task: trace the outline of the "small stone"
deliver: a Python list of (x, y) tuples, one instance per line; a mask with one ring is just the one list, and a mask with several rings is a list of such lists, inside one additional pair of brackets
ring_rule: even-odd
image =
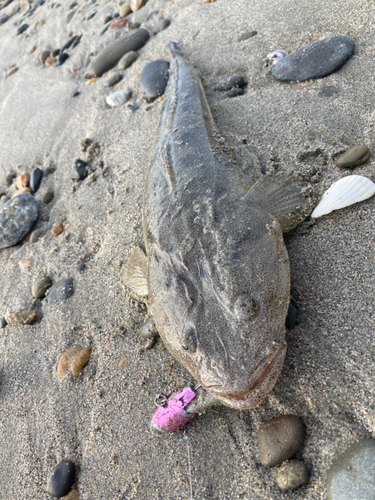
[(30, 259), (21, 259), (19, 262), (20, 267), (24, 269), (26, 269), (31, 266), (32, 262), (32, 260)]
[(365, 438), (355, 443), (345, 450), (333, 463), (328, 471), (326, 488), (328, 500), (374, 500), (375, 484), (375, 438)]
[(8, 187), (12, 185), (13, 181), (17, 176), (17, 174), (13, 172), (10, 172), (6, 177), (6, 184)]
[(225, 94), (227, 96), (225, 97), (231, 98), (244, 95), (244, 91), (245, 92), (243, 88), (234, 88)]
[(29, 193), (25, 193), (19, 195), (5, 203), (0, 209), (0, 249), (9, 247), (15, 245), (27, 235), (38, 216), (38, 204), (34, 197)]
[(343, 168), (344, 167), (349, 167), (358, 166), (363, 164), (369, 160), (370, 154), (369, 148), (365, 145), (359, 145), (352, 148), (347, 151), (337, 159), (335, 163), (337, 167)]
[(120, 82), (123, 78), (123, 75), (119, 73), (117, 73), (113, 75), (106, 81), (105, 86), (106, 87), (110, 87), (115, 85)]
[(242, 88), (240, 89), (246, 88), (247, 84), (243, 77), (239, 76), (233, 76), (229, 78), (218, 84), (214, 86), (214, 90), (219, 91), (228, 91), (234, 88)]
[(60, 235), (63, 231), (63, 225), (64, 224), (60, 223), (59, 224), (53, 227), (52, 232), (53, 235), (56, 236)]
[(0, 16), (0, 25), (1, 25), (8, 21), (10, 17), (8, 14), (2, 14), (4, 15)]
[(63, 460), (54, 468), (48, 480), (46, 492), (55, 497), (62, 497), (66, 495), (70, 492), (73, 485), (75, 481), (75, 466), (73, 462), (69, 460)]
[(9, 78), (12, 75), (16, 72), (17, 72), (19, 68), (18, 67), (14, 67), (8, 71), (5, 76), (5, 79)]
[(29, 25), (27, 24), (22, 24), (22, 25), (18, 27), (17, 32), (17, 34), (21, 34), (28, 29)]
[(65, 373), (70, 372), (74, 377), (80, 374), (89, 361), (91, 352), (91, 348), (84, 347), (79, 345), (75, 345), (66, 351), (60, 358), (58, 363), (57, 372), (57, 376), (59, 381), (61, 381), (65, 374)]
[(337, 87), (333, 86), (326, 86), (320, 88), (317, 93), (317, 97), (321, 98), (324, 97), (331, 97), (338, 94), (339, 93), (339, 89)]
[(51, 165), (49, 166), (45, 169), (44, 170), (44, 177), (47, 177), (52, 174), (56, 171), (56, 167), (55, 167)]
[(155, 36), (157, 34), (169, 27), (170, 23), (170, 20), (168, 19), (161, 19), (154, 27), (152, 31)]
[(75, 267), (76, 272), (82, 273), (86, 268), (86, 264), (84, 263), (80, 263), (80, 264), (76, 266), (76, 269)]
[(78, 96), (79, 94), (80, 96), (80, 92), (77, 90), (75, 91), (70, 95), (73, 97), (73, 98)]
[(12, 198), (19, 196), (20, 194), (29, 193), (31, 194), (31, 189), (28, 187), (23, 187), (13, 193)]
[(39, 189), (43, 175), (43, 171), (38, 167), (37, 167), (31, 172), (29, 184), (32, 191), (34, 193)]
[(70, 175), (71, 180), (83, 180), (87, 175), (87, 167), (86, 163), (79, 159), (78, 158), (75, 162), (75, 167), (73, 171)]
[(130, 22), (129, 20), (128, 25), (128, 29), (129, 31), (132, 30), (138, 29), (141, 25), (140, 23), (136, 22)]
[(43, 63), (44, 64), (46, 62), (47, 58), (51, 56), (51, 52), (48, 50), (43, 50), (39, 55), (39, 61)]
[(66, 42), (63, 46), (60, 51), (62, 53), (69, 48), (73, 48), (72, 49), (79, 43), (82, 36), (83, 35), (75, 35)]
[(125, 18), (115, 18), (110, 22), (109, 29), (111, 29), (125, 27), (127, 23), (127, 19)]
[(47, 58), (45, 62), (45, 65), (48, 67), (52, 66), (56, 61), (56, 58), (51, 56)]
[(134, 12), (138, 10), (142, 7), (143, 7), (146, 1), (147, 0), (130, 0), (130, 9)]
[(37, 299), (41, 299), (44, 298), (47, 291), (51, 286), (51, 281), (50, 277), (44, 274), (42, 274), (34, 277), (33, 283), (32, 286), (32, 294), (33, 298)]
[(80, 500), (80, 496), (78, 490), (74, 489), (72, 490), (71, 490), (69, 494), (66, 496), (64, 500)]
[(0, 319), (0, 327), (1, 329), (6, 327), (8, 323), (7, 322), (5, 318), (3, 317), (1, 318)]
[(124, 55), (120, 60), (117, 66), (119, 70), (124, 70), (131, 66), (133, 63), (138, 57), (138, 53), (135, 51), (131, 51)]
[(36, 316), (36, 315), (35, 311), (16, 311), (14, 312), (10, 312), (5, 315), (6, 322), (12, 325), (25, 325), (30, 324), (35, 320)]
[(272, 73), (275, 78), (281, 81), (305, 81), (314, 78), (322, 78), (336, 71), (350, 58), (354, 51), (354, 43), (351, 38), (344, 36), (333, 36), (313, 43), (297, 50), (280, 60), (272, 66)]
[(143, 69), (140, 76), (140, 84), (141, 90), (146, 94), (146, 100), (150, 102), (154, 100), (158, 97), (164, 94), (165, 88), (166, 88), (169, 76), (169, 62), (162, 60), (157, 60), (147, 64)]
[(119, 361), (118, 366), (121, 367), (126, 363), (126, 358), (124, 357)]
[(45, 21), (44, 20), (40, 20), (36, 23), (35, 28), (35, 30), (39, 30), (45, 23)]
[(308, 472), (306, 467), (304, 463), (294, 459), (293, 459), (288, 462), (282, 465), (278, 470), (277, 481), (279, 486), (281, 490), (285, 491), (297, 489), (298, 487), (307, 482), (308, 478)]
[(68, 279), (63, 279), (55, 283), (50, 289), (48, 296), (48, 303), (53, 304), (64, 301), (70, 298), (74, 293), (73, 278), (66, 278)]
[(30, 235), (30, 243), (34, 244), (35, 243), (39, 240), (40, 236), (43, 234), (43, 230), (41, 229), (40, 229), (33, 231)]
[(116, 91), (116, 92), (109, 94), (106, 98), (106, 103), (113, 108), (118, 107), (122, 105), (129, 100), (132, 94), (131, 90), (130, 89), (126, 89), (124, 90)]
[(88, 85), (95, 82), (100, 78), (98, 77), (94, 77), (92, 78), (88, 78), (90, 79), (86, 80), (86, 85)]
[(261, 425), (258, 431), (259, 458), (262, 465), (268, 467), (275, 466), (292, 457), (298, 450), (302, 446), (304, 438), (304, 429), (301, 421), (296, 415), (282, 415), (266, 422)]
[(31, 54), (36, 50), (36, 46), (32, 46), (29, 50), (30, 55)]
[(119, 9), (119, 16), (122, 18), (126, 17), (130, 12), (131, 11), (130, 7), (129, 2), (126, 2), (122, 4)]
[(49, 191), (47, 191), (44, 196), (43, 198), (43, 202), (44, 204), (48, 204), (52, 201), (54, 197), (54, 193)]
[(24, 187), (29, 187), (30, 175), (28, 172), (24, 172), (17, 177), (16, 181), (16, 185), (17, 189), (20, 189)]
[(258, 32), (256, 31), (245, 31), (238, 37), (237, 41), (245, 41), (257, 35)]
[(146, 320), (141, 329), (141, 334), (144, 339), (148, 339), (155, 338), (159, 336), (159, 334), (156, 328), (154, 320), (151, 317), (147, 320)]
[(59, 59), (59, 65), (65, 64), (63, 63), (69, 58), (69, 54), (68, 54), (65, 52), (61, 52), (59, 55), (58, 61)]
[(73, 2), (69, 5), (68, 10), (71, 10), (75, 8), (78, 4), (79, 3), (75, 1)]

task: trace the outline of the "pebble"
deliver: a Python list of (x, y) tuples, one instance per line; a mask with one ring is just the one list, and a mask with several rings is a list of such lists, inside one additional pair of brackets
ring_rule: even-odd
[(140, 76), (140, 84), (141, 90), (146, 94), (146, 100), (150, 102), (154, 100), (158, 97), (164, 94), (165, 89), (167, 85), (169, 74), (169, 62), (162, 60), (157, 60), (147, 64), (143, 69)]
[(45, 23), (45, 21), (44, 20), (40, 20), (36, 23), (35, 28), (35, 30), (39, 30)]
[(48, 167), (44, 169), (44, 177), (46, 177), (52, 174), (56, 171), (56, 167), (52, 165), (48, 166)]
[(5, 318), (8, 324), (15, 325), (25, 325), (30, 324), (35, 320), (36, 316), (36, 315), (35, 311), (17, 311), (13, 312), (10, 312), (5, 315)]
[(33, 193), (34, 193), (39, 189), (43, 175), (43, 171), (38, 167), (36, 167), (31, 173), (30, 178), (29, 185)]
[(245, 31), (238, 37), (237, 41), (244, 41), (249, 39), (257, 35), (258, 32), (256, 31)]
[(41, 274), (34, 277), (32, 285), (32, 294), (33, 298), (37, 299), (41, 299), (44, 298), (47, 291), (51, 286), (51, 281), (50, 277), (44, 274)]
[(38, 216), (38, 204), (34, 197), (28, 193), (24, 193), (6, 202), (0, 209), (0, 249), (9, 247), (15, 245), (23, 239), (27, 235)]
[(29, 25), (27, 24), (22, 24), (22, 25), (18, 27), (17, 32), (17, 34), (21, 34), (28, 29)]
[(281, 490), (285, 491), (297, 489), (298, 487), (307, 482), (308, 478), (308, 472), (306, 467), (304, 463), (294, 459), (293, 459), (281, 466), (278, 470), (277, 479), (278, 485)]
[(16, 72), (17, 72), (19, 68), (18, 67), (14, 67), (8, 71), (5, 76), (5, 79), (9, 78), (12, 75)]
[(337, 159), (335, 163), (337, 167), (341, 168), (346, 167), (358, 166), (363, 164), (369, 160), (370, 154), (369, 148), (365, 145), (359, 145), (352, 148), (347, 151)]
[(228, 92), (226, 93), (226, 97), (231, 98), (243, 95), (245, 91), (244, 90), (243, 88), (233, 88)]
[(123, 78), (123, 75), (119, 73), (117, 73), (113, 75), (106, 81), (105, 86), (106, 87), (110, 87), (115, 85), (120, 82)]
[(98, 77), (113, 68), (126, 53), (131, 51), (135, 51), (143, 47), (149, 38), (149, 34), (148, 31), (142, 28), (138, 28), (130, 33), (126, 33), (119, 38), (115, 40), (102, 50), (91, 62), (88, 68), (88, 75)]
[(80, 500), (80, 496), (78, 490), (74, 489), (72, 490), (71, 490), (69, 494), (66, 496), (64, 500)]
[(63, 52), (69, 48), (78, 41), (78, 44), (82, 35), (75, 35), (66, 42), (61, 49), (61, 52)]
[(43, 234), (43, 230), (41, 229), (40, 229), (33, 231), (30, 235), (30, 243), (34, 244), (35, 243), (39, 240), (40, 236)]
[(90, 78), (86, 81), (86, 85), (96, 82), (99, 78), (100, 77), (92, 77), (94, 78)]
[(124, 90), (120, 90), (110, 94), (106, 97), (106, 103), (113, 108), (118, 107), (122, 105), (129, 100), (132, 94), (131, 90), (130, 89), (126, 89)]
[(119, 15), (122, 19), (123, 18), (129, 14), (131, 10), (130, 7), (129, 2), (126, 2), (122, 4), (119, 9)]
[(5, 22), (9, 20), (10, 16), (7, 14), (2, 14), (4, 15), (0, 16), (0, 25), (4, 24)]
[(5, 181), (7, 186), (10, 187), (12, 184), (14, 180), (17, 176), (17, 174), (13, 172), (11, 172), (6, 176), (6, 180)]
[(78, 158), (75, 162), (75, 167), (73, 171), (70, 175), (71, 180), (83, 180), (87, 175), (87, 167), (86, 163), (79, 159)]
[(120, 60), (117, 66), (119, 70), (124, 70), (131, 66), (133, 63), (138, 57), (138, 53), (135, 51), (131, 51), (124, 55)]
[(1, 318), (0, 319), (0, 328), (5, 328), (7, 325), (8, 324), (5, 318), (3, 317)]
[(75, 345), (63, 353), (60, 358), (58, 363), (57, 372), (58, 380), (60, 383), (66, 373), (69, 372), (74, 376), (76, 376), (80, 374), (89, 361), (91, 352), (90, 348), (81, 346), (79, 345)]
[(29, 50), (30, 55), (31, 54), (36, 50), (36, 46), (32, 46)]
[(110, 22), (109, 29), (111, 29), (125, 27), (127, 23), (127, 19), (125, 18), (115, 18)]
[(159, 334), (155, 326), (155, 322), (154, 321), (151, 317), (147, 320), (146, 320), (141, 329), (141, 334), (144, 339), (150, 339), (155, 338), (159, 336)]
[(51, 56), (47, 58), (45, 62), (45, 65), (48, 67), (52, 66), (56, 61), (56, 58)]
[(28, 187), (29, 185), (30, 179), (30, 175), (28, 172), (24, 172), (17, 177), (16, 182), (16, 188), (19, 189), (20, 189), (24, 187)]
[(169, 27), (170, 23), (170, 20), (168, 19), (161, 19), (154, 27), (152, 31), (155, 36), (157, 34)]
[(59, 57), (58, 56), (59, 65), (65, 64), (63, 63), (69, 58), (69, 54), (68, 54), (65, 52), (60, 52)]
[(28, 187), (23, 187), (13, 193), (12, 198), (19, 196), (21, 194), (26, 193), (30, 193), (31, 195), (31, 189)]
[(73, 97), (73, 98), (78, 96), (79, 94), (80, 96), (80, 92), (77, 90), (75, 91), (70, 95)]
[(52, 232), (53, 235), (56, 236), (60, 235), (63, 231), (63, 225), (60, 221), (60, 223), (53, 227)]
[[(110, 24), (108, 21), (108, 24), (103, 28), (99, 34), (99, 36), (102, 36), (109, 28)], [(110, 19), (112, 19), (111, 16)]]
[(298, 450), (302, 446), (304, 438), (304, 429), (301, 421), (296, 415), (282, 415), (266, 422), (261, 425), (258, 431), (259, 458), (262, 465), (268, 467), (275, 466), (292, 457)]
[(147, 0), (130, 0), (129, 6), (130, 4), (130, 9), (134, 12), (138, 10), (142, 7), (143, 7), (146, 1)]
[(305, 81), (314, 78), (322, 78), (332, 73), (337, 70), (347, 61), (354, 51), (354, 43), (351, 38), (344, 36), (333, 36), (313, 43), (297, 50), (285, 57), (279, 60), (272, 68), (272, 73), (275, 78), (282, 81)]
[(326, 487), (328, 500), (374, 500), (375, 496), (375, 475), (374, 471), (375, 457), (375, 438), (365, 438), (355, 443), (345, 450), (333, 463), (328, 471)]
[(70, 492), (73, 485), (75, 481), (75, 466), (73, 462), (69, 460), (63, 460), (54, 468), (48, 480), (46, 492), (55, 497), (62, 497), (66, 495)]
[(51, 52), (48, 50), (43, 50), (39, 55), (39, 61), (43, 63), (43, 65), (46, 61), (49, 56), (50, 58)]
[(70, 298), (74, 293), (73, 282), (73, 278), (66, 278), (68, 279), (63, 279), (55, 283), (50, 289), (48, 296), (48, 300), (49, 304), (53, 304), (61, 302), (66, 300)]
[(339, 89), (337, 87), (333, 86), (324, 86), (319, 89), (317, 93), (317, 97), (321, 98), (324, 97), (331, 97), (338, 94), (339, 93)]
[(32, 262), (32, 260), (30, 259), (21, 259), (19, 262), (20, 267), (24, 269), (26, 269), (31, 266)]
[(118, 366), (121, 367), (126, 363), (126, 358), (124, 357), (119, 361)]
[(242, 89), (246, 87), (248, 85), (242, 76), (237, 76), (237, 75), (229, 78), (218, 84), (214, 86), (214, 90), (219, 91), (228, 91), (234, 88), (238, 88)]
[(43, 202), (44, 204), (48, 204), (52, 201), (54, 197), (54, 193), (49, 191), (47, 191), (44, 196), (43, 198)]

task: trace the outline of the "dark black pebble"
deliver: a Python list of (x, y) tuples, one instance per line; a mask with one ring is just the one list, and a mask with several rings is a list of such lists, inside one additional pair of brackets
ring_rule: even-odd
[(109, 23), (112, 19), (112, 15), (107, 15), (105, 19), (103, 24), (105, 24)]
[(83, 180), (87, 175), (87, 167), (86, 163), (79, 159), (78, 158), (75, 162), (75, 167), (73, 171), (69, 177), (73, 180)]
[(18, 175), (14, 172), (10, 172), (6, 177), (6, 184), (8, 187), (11, 186), (14, 180), (17, 176)]
[(95, 11), (93, 12), (87, 16), (86, 20), (90, 20), (95, 16), (97, 12)]
[(59, 56), (58, 63), (59, 61), (59, 65), (65, 64), (63, 63), (69, 58), (69, 54), (68, 54), (65, 52), (61, 52)]
[(81, 94), (80, 93), (78, 90), (77, 90), (72, 93), (72, 97), (76, 97)]
[(133, 112), (139, 109), (139, 105), (136, 103), (132, 104), (134, 105), (128, 105), (127, 108), (128, 110)]
[(0, 249), (9, 247), (14, 245), (21, 241), (26, 236), (37, 219), (39, 210), (37, 201), (35, 199), (30, 193), (24, 193), (13, 198), (0, 207)]
[(114, 12), (112, 15), (112, 19), (118, 18), (119, 17), (119, 13), (118, 12)]
[(240, 35), (238, 39), (238, 41), (244, 41), (249, 39), (257, 35), (257, 31), (246, 31)]
[(10, 16), (7, 14), (2, 14), (4, 15), (0, 16), (0, 25), (6, 23), (4, 22), (8, 21)]
[(28, 24), (21, 24), (23, 25), (19, 26), (17, 30), (17, 34), (20, 34), (27, 30), (29, 26)]
[(33, 192), (34, 193), (39, 189), (43, 176), (43, 171), (38, 167), (36, 167), (31, 173), (30, 177), (29, 186)]
[(73, 462), (69, 460), (63, 460), (54, 468), (48, 480), (47, 487), (47, 493), (55, 497), (63, 497), (69, 493), (75, 481), (75, 466)]
[(286, 320), (285, 325), (288, 330), (291, 330), (297, 326), (299, 322), (299, 309), (295, 307), (291, 302), (289, 306)]
[(0, 328), (6, 328), (4, 327), (8, 324), (5, 318), (3, 316), (0, 320)]
[(283, 58), (272, 67), (272, 73), (275, 78), (282, 81), (305, 81), (314, 78), (322, 78), (332, 73), (340, 68), (349, 58), (353, 54), (355, 44), (351, 38), (344, 36), (334, 36), (313, 43), (297, 50)]
[(231, 98), (243, 95), (244, 93), (245, 92), (243, 88), (234, 88), (227, 92), (226, 95), (227, 97)]
[(154, 35), (155, 35), (166, 29), (170, 24), (170, 20), (168, 19), (163, 19), (157, 23), (152, 30)]
[(123, 78), (123, 76), (121, 73), (117, 73), (113, 75), (106, 81), (105, 86), (106, 87), (110, 87), (115, 85), (120, 82)]
[(246, 87), (247, 83), (242, 76), (237, 76), (237, 75), (231, 77), (220, 83), (214, 86), (214, 90), (221, 91), (228, 91), (234, 88), (237, 88), (242, 89)]
[(52, 52), (52, 56), (56, 58), (58, 55), (59, 57), (59, 55), (61, 51), (60, 49), (56, 49)]
[(99, 34), (99, 36), (101, 36), (109, 29), (110, 23), (110, 21), (101, 31)]
[(70, 298), (74, 293), (73, 282), (73, 278), (66, 278), (68, 279), (63, 279), (55, 283), (50, 289), (48, 296), (48, 303), (53, 304), (64, 301)]
[(63, 52), (75, 44), (76, 43), (78, 39), (78, 44), (81, 37), (81, 35), (75, 35), (66, 42), (61, 49), (61, 52)]
[(333, 86), (326, 86), (320, 88), (317, 93), (317, 97), (331, 97), (338, 94), (339, 93), (339, 89), (337, 87)]
[(50, 191), (47, 191), (44, 196), (43, 198), (43, 202), (44, 204), (48, 204), (52, 201), (54, 197), (54, 193)]
[(147, 64), (142, 71), (140, 77), (140, 84), (141, 90), (145, 93), (147, 101), (153, 101), (158, 97), (164, 94), (165, 89), (168, 81), (169, 75), (169, 62), (162, 60), (157, 60)]

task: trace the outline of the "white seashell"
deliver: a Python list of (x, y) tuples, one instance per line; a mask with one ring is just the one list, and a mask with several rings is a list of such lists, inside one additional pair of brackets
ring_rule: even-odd
[(270, 60), (273, 60), (273, 65), (280, 61), (283, 58), (287, 56), (288, 56), (288, 52), (284, 50), (276, 50), (267, 54), (266, 58)]
[(336, 210), (346, 207), (369, 198), (375, 194), (375, 184), (369, 179), (363, 176), (355, 175), (349, 175), (333, 183), (327, 191), (323, 195), (322, 199), (310, 216), (314, 218), (317, 218)]
[(131, 95), (132, 94), (130, 89), (125, 89), (127, 90), (121, 90), (114, 92), (110, 94), (106, 97), (106, 103), (113, 108), (114, 107), (118, 107), (122, 105), (130, 99)]

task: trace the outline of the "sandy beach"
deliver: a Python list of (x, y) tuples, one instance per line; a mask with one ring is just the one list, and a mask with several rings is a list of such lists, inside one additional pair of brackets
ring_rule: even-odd
[[(262, 173), (294, 170), (310, 178), (315, 203), (332, 183), (351, 172), (375, 180), (375, 78), (375, 3), (366, 1), (268, 0), (250, 2), (245, 0), (149, 0), (144, 7), (126, 17), (149, 31), (164, 17), (171, 25), (147, 41), (116, 87), (105, 87), (106, 80), (119, 71), (116, 67), (91, 84), (85, 84), (90, 57), (129, 28), (110, 29), (100, 37), (106, 17), (119, 10), (115, 0), (102, 1), (64, 0), (25, 5), (25, 0), (15, 0), (0, 10), (10, 16), (0, 27), (0, 194), (11, 197), (16, 185), (7, 186), (6, 176), (40, 168), (45, 173), (36, 195), (40, 214), (32, 230), (40, 230), (39, 238), (0, 250), (0, 319), (10, 311), (33, 310), (38, 315), (32, 325), (7, 325), (0, 332), (0, 500), (51, 499), (45, 488), (51, 471), (62, 459), (71, 459), (77, 466), (76, 484), (81, 500), (168, 500), (191, 499), (186, 435), (190, 449), (193, 500), (326, 500), (326, 473), (336, 457), (358, 439), (375, 436), (374, 348), (375, 318), (375, 197), (299, 226), (285, 237), (291, 265), (291, 295), (300, 312), (300, 324), (287, 334), (288, 349), (282, 374), (266, 400), (254, 410), (237, 411), (223, 406), (214, 407), (175, 433), (160, 436), (149, 429), (157, 393), (167, 393), (195, 383), (190, 374), (172, 357), (159, 338), (153, 349), (144, 351), (140, 330), (146, 318), (146, 308), (131, 297), (122, 280), (123, 269), (135, 244), (143, 246), (142, 205), (145, 178), (156, 147), (164, 99), (147, 102), (138, 83), (145, 64), (160, 59), (170, 61), (168, 40), (180, 41), (185, 58), (197, 69), (220, 134), (234, 148), (245, 147), (257, 158)], [(258, 426), (275, 416), (292, 413), (300, 417), (305, 427), (305, 441), (297, 456), (309, 469), (309, 482), (295, 491), (282, 493), (276, 483), (277, 468), (265, 468), (260, 464), (257, 437)], [(293, 50), (333, 35), (349, 36), (355, 43), (354, 55), (337, 71), (324, 78), (300, 83), (282, 83), (273, 77), (265, 56), (275, 49)], [(75, 293), (62, 303), (34, 299), (31, 292), (34, 276), (46, 272), (53, 282), (72, 277)], [(90, 361), (79, 376), (56, 379), (59, 356), (76, 343), (91, 348)], [(335, 159), (350, 147), (366, 143), (372, 155), (367, 163), (352, 169), (337, 169)], [(83, 36), (64, 64), (38, 64), (39, 52), (61, 48), (74, 34)], [(230, 98), (212, 87), (234, 74), (243, 76), (248, 84), (243, 95)], [(115, 90), (131, 88), (132, 96), (125, 105), (111, 109), (106, 103), (106, 96)], [(88, 176), (79, 182), (69, 178), (77, 158), (88, 163)], [(334, 85), (338, 92), (330, 97), (319, 97), (320, 88)], [(248, 29), (258, 33), (243, 42), (237, 39)], [(51, 230), (61, 222), (64, 230), (56, 237)], [(55, 195), (49, 203), (42, 202), (48, 191)], [(20, 35), (17, 30), (24, 22), (30, 26)], [(31, 259), (29, 266), (19, 266), (22, 259)]]

